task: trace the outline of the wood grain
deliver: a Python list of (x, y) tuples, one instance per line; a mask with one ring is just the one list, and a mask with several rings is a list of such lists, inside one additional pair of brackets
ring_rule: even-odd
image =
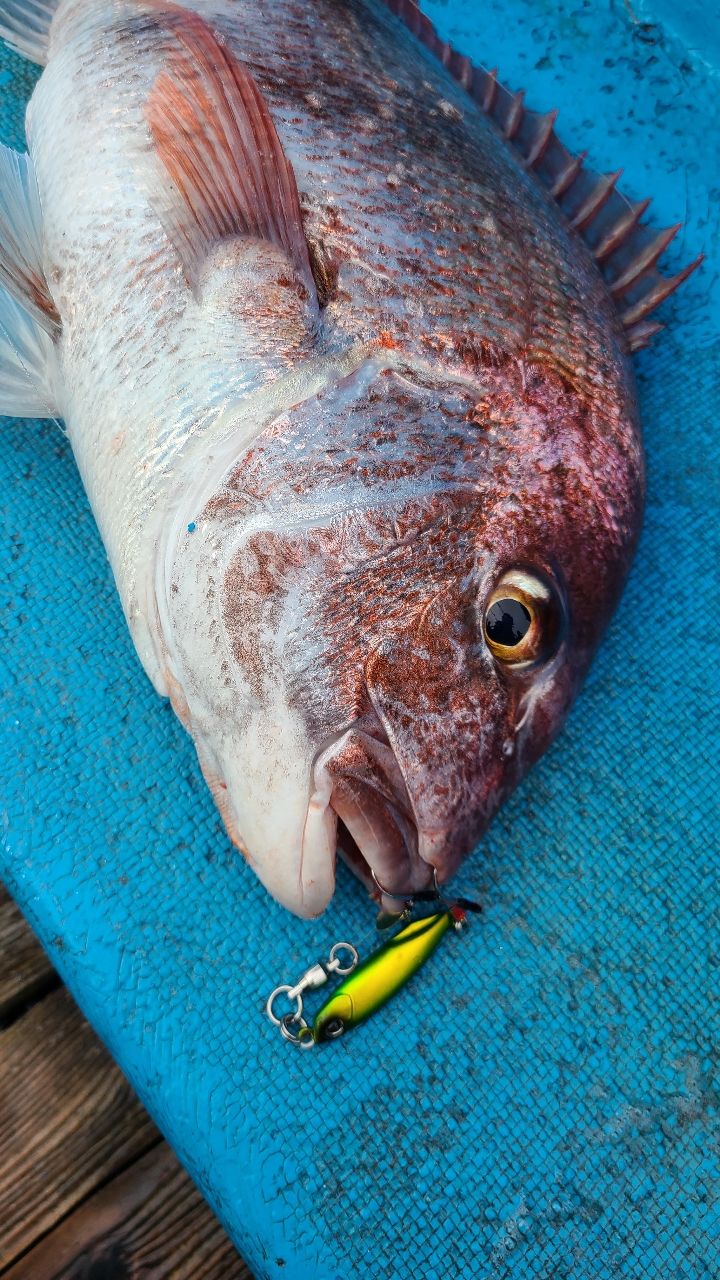
[(167, 1145), (163, 1141), (87, 1201), (28, 1254), (3, 1275), (3, 1280), (232, 1280), (253, 1280), (250, 1273)]
[(51, 963), (4, 887), (0, 883), (0, 1020), (4, 1020), (30, 1001), (49, 989), (56, 981)]
[(0, 1018), (17, 1015), (15, 1023), (0, 1030), (0, 1278), (13, 1280), (253, 1280), (224, 1231), (152, 1123), (125, 1080), (57, 978), (48, 959), (4, 888), (0, 883)]
[(60, 1221), (103, 1182), (112, 1177), (158, 1141), (158, 1133), (130, 1087), (65, 990), (61, 988), (43, 999), (0, 1035), (0, 1268), (6, 1266)]

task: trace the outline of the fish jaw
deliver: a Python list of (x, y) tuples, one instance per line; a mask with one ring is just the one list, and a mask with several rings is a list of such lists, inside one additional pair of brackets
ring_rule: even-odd
[(377, 717), (370, 713), (343, 734), (319, 755), (314, 768), (315, 789), (326, 797), (337, 821), (337, 850), (372, 893), (387, 891), (387, 895), (408, 895), (428, 887), (432, 879), (432, 871), (420, 856), (412, 808), (404, 779), (386, 735)]
[(449, 614), (438, 600), (430, 638), (408, 632), (400, 644), (380, 644), (366, 664), (365, 679), (370, 701), (385, 735), (403, 783), (414, 833), (417, 866), (424, 868), (428, 883), (442, 886), (452, 879), (464, 861), (478, 846), (500, 807), (527, 771), (533, 752), (542, 753), (543, 716), (551, 737), (563, 721), (574, 695), (574, 678), (562, 647), (546, 670), (528, 672), (525, 678), (504, 679), (482, 653), (474, 652), (467, 660), (467, 645), (457, 644)]
[(298, 917), (310, 919), (322, 913), (334, 894), (337, 815), (329, 804), (331, 788), (327, 777), (313, 768), (312, 755), (302, 726), (287, 707), (276, 701), (275, 706), (250, 716), (241, 735), (234, 731), (220, 746), (205, 736), (197, 724), (189, 724), (205, 778), (229, 836), (271, 896)]

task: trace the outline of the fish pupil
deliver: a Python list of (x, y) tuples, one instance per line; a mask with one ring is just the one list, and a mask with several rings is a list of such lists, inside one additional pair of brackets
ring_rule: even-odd
[(494, 601), (486, 615), (486, 632), (490, 640), (495, 644), (507, 647), (514, 647), (526, 636), (531, 624), (531, 613), (521, 601), (509, 597)]

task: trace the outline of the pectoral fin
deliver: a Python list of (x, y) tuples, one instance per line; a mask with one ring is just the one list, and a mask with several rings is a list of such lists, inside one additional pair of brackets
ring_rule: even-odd
[(172, 7), (166, 13), (171, 29), (167, 69), (158, 76), (146, 106), (146, 117), (158, 155), (169, 179), (159, 211), (169, 236), (177, 248), (191, 286), (195, 286), (210, 253), (219, 242), (238, 236), (266, 242), (282, 250), (297, 278), (317, 309), (317, 295), (303, 226), (297, 184), (266, 103), (251, 74), (241, 65), (202, 19), (187, 10), (174, 11)]

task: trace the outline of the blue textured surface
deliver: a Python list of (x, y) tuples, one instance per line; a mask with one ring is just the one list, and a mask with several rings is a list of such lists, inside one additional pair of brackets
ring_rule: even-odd
[[(363, 894), (347, 874), (326, 917), (303, 925), (273, 905), (228, 846), (195, 764), (191, 743), (147, 683), (132, 650), (100, 542), (65, 440), (53, 426), (4, 422), (2, 451), (4, 636), (2, 725), (4, 837), (0, 868), (71, 988), (260, 1277), (305, 1280), (453, 1278), (710, 1280), (720, 1273), (720, 1160), (717, 987), (720, 974), (717, 729), (719, 638), (717, 599), (720, 177), (711, 145), (720, 111), (716, 49), (665, 3), (573, 5), (572, 0), (490, 0), (479, 19), (474, 2), (437, 2), (426, 9), (460, 48), (527, 88), (529, 105), (560, 106), (563, 140), (588, 149), (597, 168), (624, 166), (630, 192), (655, 195), (655, 221), (687, 223), (671, 256), (679, 265), (703, 247), (710, 260), (664, 311), (670, 330), (637, 362), (650, 468), (646, 525), (628, 590), (566, 732), (503, 813), (462, 877), (462, 887), (484, 898), (487, 913), (457, 945), (448, 944), (418, 982), (364, 1028), (327, 1049), (301, 1054), (284, 1045), (262, 1016), (263, 998), (276, 981), (294, 976), (336, 938), (365, 936), (372, 918)], [(0, 137), (18, 147), (34, 71), (6, 52), (0, 55)]]

